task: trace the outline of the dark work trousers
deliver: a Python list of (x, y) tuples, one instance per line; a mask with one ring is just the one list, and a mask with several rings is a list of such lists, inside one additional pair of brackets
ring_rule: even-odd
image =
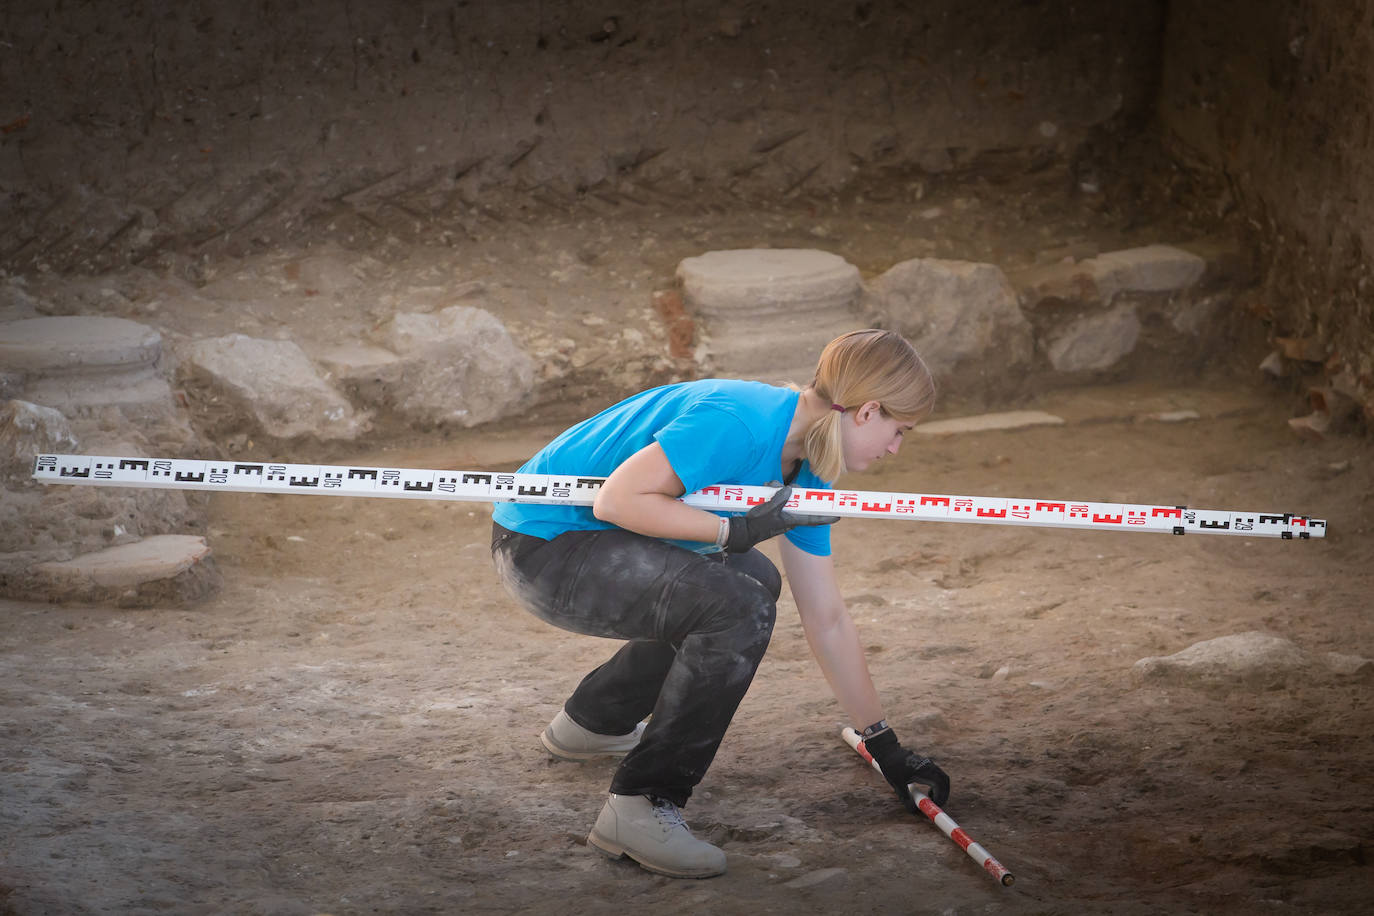
[(571, 720), (599, 735), (629, 734), (649, 713), (653, 714), (639, 744), (622, 760), (609, 789), (615, 794), (659, 796), (683, 806), (708, 768), (766, 650), (774, 623), (782, 579), (776, 567), (755, 548), (741, 555), (701, 555), (658, 539), (619, 529), (567, 532), (549, 541), (494, 526), (492, 549), (497, 572), (512, 595), (539, 618), (574, 633), (628, 640), (612, 658), (585, 676), (564, 706)]

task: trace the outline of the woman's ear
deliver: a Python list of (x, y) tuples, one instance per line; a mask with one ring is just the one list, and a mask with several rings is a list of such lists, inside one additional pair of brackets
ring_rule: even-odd
[(873, 419), (880, 417), (882, 413), (881, 403), (875, 400), (870, 400), (861, 405), (854, 413), (854, 417), (856, 425), (861, 425)]

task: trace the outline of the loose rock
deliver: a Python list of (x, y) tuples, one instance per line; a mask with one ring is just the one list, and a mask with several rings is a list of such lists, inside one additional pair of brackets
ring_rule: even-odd
[(847, 876), (847, 870), (839, 867), (830, 867), (812, 871), (786, 882), (784, 886), (789, 888), (798, 889), (813, 887), (823, 883), (844, 880)]
[(1302, 417), (1290, 418), (1287, 422), (1291, 430), (1301, 438), (1313, 441), (1321, 441), (1325, 439), (1331, 427), (1331, 418), (1325, 413), (1315, 411)]
[(210, 385), (212, 391), (250, 419), (265, 434), (282, 440), (308, 436), (332, 440), (353, 440), (364, 428), (365, 418), (357, 414), (350, 403), (321, 379), (305, 353), (294, 342), (258, 339), (239, 334), (195, 341), (187, 346), (184, 354), (189, 371)]
[(1282, 355), (1279, 351), (1276, 350), (1269, 353), (1261, 362), (1258, 367), (1260, 371), (1264, 372), (1270, 376), (1276, 378), (1281, 378), (1287, 375), (1287, 368)]
[(1143, 419), (1156, 422), (1167, 423), (1179, 423), (1199, 420), (1201, 416), (1198, 411), (1191, 409), (1180, 409), (1178, 410), (1157, 412), (1144, 415)]
[(1202, 641), (1170, 656), (1142, 658), (1134, 664), (1133, 673), (1138, 681), (1188, 685), (1245, 685), (1265, 687), (1280, 687), (1296, 674), (1313, 666), (1306, 652), (1287, 639), (1256, 630)]
[(1108, 369), (1134, 350), (1140, 338), (1141, 324), (1132, 305), (1122, 304), (1105, 313), (1089, 315), (1071, 323), (1054, 335), (1046, 349), (1046, 353), (1053, 367), (1060, 372), (1086, 372)]
[(1342, 653), (1330, 652), (1324, 656), (1325, 663), (1333, 674), (1345, 676), (1363, 676), (1374, 674), (1374, 659), (1367, 658), (1362, 656)]
[[(910, 339), (935, 374), (947, 385), (964, 375), (984, 376), (989, 365), (996, 366), (1000, 376), (1013, 376), (1030, 361), (1033, 347), (1031, 327), (1020, 311), (1018, 296), (1001, 270), (992, 264), (938, 259), (913, 259), (897, 264), (869, 284), (870, 298), (881, 316)], [(957, 371), (967, 364), (967, 372)]]
[(47, 453), (70, 453), (76, 450), (78, 443), (65, 416), (58, 410), (18, 400), (11, 400), (0, 406), (0, 482), (10, 489), (39, 485), (31, 480), (35, 455)]
[(450, 424), (467, 427), (494, 420), (529, 397), (534, 385), (534, 364), (498, 319), (484, 309), (454, 305), (435, 314), (398, 313), (383, 327), (379, 336), (384, 348), (357, 352), (359, 360), (344, 376), (352, 392), (367, 404), (392, 411), (414, 425), (428, 427)]

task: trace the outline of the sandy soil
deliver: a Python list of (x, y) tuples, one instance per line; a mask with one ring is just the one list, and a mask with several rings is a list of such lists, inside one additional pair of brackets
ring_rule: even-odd
[[(913, 523), (843, 521), (835, 534), (842, 580), (891, 720), (954, 778), (949, 812), (1018, 876), (1000, 888), (930, 824), (905, 811), (839, 737), (840, 713), (808, 652), (789, 599), (772, 646), (706, 781), (687, 810), (688, 822), (729, 854), (730, 873), (709, 882), (656, 878), (627, 862), (608, 862), (583, 841), (602, 803), (612, 766), (551, 761), (535, 738), (579, 677), (615, 647), (547, 627), (512, 604), (491, 573), (485, 507), (329, 497), (215, 496), (208, 525), (224, 590), (195, 608), (135, 611), (0, 601), (0, 914), (616, 913), (669, 906), (682, 913), (1330, 913), (1370, 910), (1374, 873), (1374, 733), (1370, 675), (1337, 676), (1315, 663), (1309, 671), (1229, 686), (1139, 684), (1131, 665), (1205, 639), (1263, 629), (1321, 657), (1326, 651), (1374, 657), (1374, 458), (1367, 442), (1294, 440), (1285, 424), (1296, 397), (1253, 380), (1160, 381), (1047, 393), (1028, 384), (1020, 406), (1061, 412), (1065, 426), (911, 442), (900, 456), (852, 484), (875, 489), (1189, 504), (1326, 516), (1331, 536), (1319, 542), (1132, 535)], [(509, 469), (563, 427), (563, 422), (683, 368), (652, 305), (680, 259), (712, 248), (821, 247), (845, 257), (870, 276), (914, 256), (988, 260), (1008, 270), (1149, 242), (1184, 242), (1217, 230), (1238, 190), (1165, 162), (1159, 174), (1137, 172), (1154, 145), (1114, 128), (1068, 162), (1010, 163), (1021, 103), (1052, 105), (1045, 118), (1071, 125), (1099, 124), (1081, 73), (1117, 74), (1088, 88), (1131, 113), (1155, 88), (1131, 77), (1155, 52), (1103, 53), (1099, 17), (1069, 3), (1048, 17), (1026, 3), (1008, 21), (1034, 21), (1010, 41), (1031, 93), (949, 73), (980, 70), (1011, 58), (943, 39), (969, 15), (965, 3), (922, 43), (920, 105), (874, 121), (843, 101), (874, 77), (830, 65), (851, 45), (813, 55), (848, 154), (877, 169), (891, 128), (916, 118), (914, 137), (1010, 160), (980, 176), (873, 174), (837, 197), (812, 196), (793, 150), (837, 151), (824, 128), (786, 138), (775, 156), (744, 132), (818, 118), (808, 81), (756, 105), (704, 47), (715, 38), (650, 42), (683, 13), (643, 26), (644, 42), (615, 51), (595, 35), (605, 11), (571, 11), (570, 41), (591, 50), (511, 57), (480, 30), (435, 19), (425, 43), (357, 43), (369, 31), (406, 35), (432, 5), (414, 5), (385, 29), (387, 6), (357, 5), (322, 31), (295, 7), (269, 40), (240, 42), (237, 26), (265, 15), (261, 5), (174, 24), (152, 5), (105, 28), (90, 6), (25, 4), (10, 29), (43, 35), (6, 57), (34, 110), (6, 114), (5, 171), (21, 218), (0, 230), (19, 305), (5, 304), (2, 319), (32, 312), (130, 317), (157, 326), (168, 341), (237, 332), (292, 339), (314, 352), (357, 339), (401, 308), (427, 311), (458, 300), (494, 311), (538, 360), (538, 405), (518, 425), (419, 438), (382, 416), (369, 445), (283, 450), (185, 391), (209, 447), (281, 460)], [(1336, 133), (1306, 129), (1334, 112), (1353, 137), (1366, 55), (1326, 41), (1318, 6), (1302, 59), (1288, 42), (1256, 41), (1254, 27), (1219, 45), (1204, 15), (1179, 3), (1171, 26), (1172, 130), (1212, 143), (1212, 129), (1247, 134), (1225, 148), (1229, 172), (1249, 161), (1282, 178), (1299, 204), (1273, 210), (1326, 217), (1332, 198), (1352, 204), (1348, 174), (1309, 154), (1311, 177), (1286, 158), (1321, 138), (1323, 150), (1359, 148)], [(687, 104), (683, 132), (668, 137), (696, 171), (656, 181), (657, 105), (626, 106), (607, 77), (644, 60), (646, 100), (666, 88)], [(1264, 314), (1365, 314), (1338, 297), (1312, 293), (1300, 281), (1315, 268), (1285, 251), (1298, 268), (1288, 303), (1236, 302), (1250, 344)], [(1280, 99), (1294, 142), (1275, 142), (1266, 118), (1216, 118), (1279, 96), (1256, 91), (1322, 68), (1306, 95)], [(1212, 362), (1253, 368), (1264, 352), (1213, 340)], [(758, 7), (785, 33), (811, 27), (768, 6), (737, 3), (716, 30)], [(1196, 409), (1195, 423), (1139, 422), (1157, 410)], [(1345, 264), (1339, 244), (1321, 246), (1321, 265)], [(884, 56), (855, 55), (855, 65), (881, 75)], [(749, 200), (750, 173), (778, 200)], [(540, 3), (541, 31), (564, 16)], [(578, 177), (587, 162), (603, 164), (604, 177)], [(463, 111), (460, 146), (445, 135)]]
[[(1374, 655), (1368, 449), (1353, 442), (1297, 443), (1271, 393), (1237, 386), (1171, 390), (1145, 386), (1087, 389), (1043, 399), (1068, 425), (958, 437), (917, 437), (885, 467), (852, 480), (865, 488), (1181, 503), (1218, 508), (1295, 510), (1329, 518), (1332, 536), (1319, 542), (844, 521), (835, 532), (842, 583), (870, 648), (874, 673), (900, 733), (953, 774), (950, 813), (1018, 876), (1014, 888), (1000, 888), (929, 823), (906, 815), (877, 776), (838, 740), (841, 716), (807, 650), (791, 601), (786, 599), (770, 651), (712, 769), (687, 811), (690, 824), (729, 853), (730, 873), (710, 881), (672, 881), (602, 857), (584, 845), (612, 766), (552, 761), (535, 738), (579, 676), (613, 650), (612, 643), (557, 632), (517, 609), (496, 584), (487, 555), (488, 513), (483, 506), (297, 496), (215, 496), (210, 530), (227, 587), (197, 609), (138, 611), (0, 603), (0, 730), (5, 750), (0, 913), (616, 912), (628, 906), (734, 913), (869, 911), (951, 913), (1358, 912), (1374, 895), (1367, 855), (1374, 834), (1374, 718), (1367, 680), (1312, 671), (1265, 686), (1137, 686), (1130, 667), (1140, 657), (1172, 653), (1202, 639), (1260, 628), (1308, 649)], [(547, 424), (357, 454), (355, 460), (401, 466), (510, 467), (557, 429)], [(1203, 415), (1192, 424), (1139, 423), (1143, 413), (1188, 407)]]
[[(1198, 383), (1157, 380), (1027, 395), (1018, 405), (1059, 412), (1067, 425), (948, 438), (915, 435), (899, 457), (851, 482), (866, 489), (1111, 500), (1304, 513), (1330, 519), (1330, 538), (1303, 542), (846, 520), (835, 531), (839, 572), (892, 720), (909, 744), (935, 757), (954, 778), (949, 812), (1018, 876), (1014, 888), (1001, 888), (930, 824), (905, 814), (880, 779), (839, 741), (841, 715), (810, 655), (787, 597), (770, 650), (713, 767), (686, 812), (696, 831), (727, 850), (730, 873), (706, 882), (667, 880), (589, 851), (583, 840), (602, 803), (612, 766), (551, 761), (535, 738), (577, 680), (615, 646), (551, 629), (512, 605), (490, 570), (486, 506), (300, 496), (214, 496), (208, 531), (226, 586), (195, 609), (124, 610), (0, 602), (0, 913), (605, 913), (657, 905), (708, 913), (852, 912), (972, 913), (1355, 912), (1374, 899), (1374, 749), (1369, 677), (1335, 677), (1319, 665), (1300, 675), (1229, 687), (1139, 685), (1131, 665), (1212, 637), (1264, 629), (1309, 650), (1374, 656), (1370, 613), (1374, 463), (1360, 439), (1298, 442), (1285, 425), (1294, 397), (1250, 379)], [(177, 264), (94, 278), (34, 278), (33, 290), (64, 312), (122, 314), (176, 334), (351, 335), (416, 297), (479, 279), (482, 301), (521, 336), (566, 337), (535, 410), (503, 428), (373, 437), (370, 444), (274, 450), (239, 429), (213, 445), (256, 457), (440, 468), (512, 468), (568, 422), (660, 372), (606, 330), (639, 328), (644, 352), (662, 352), (665, 332), (650, 303), (680, 258), (710, 249), (756, 245), (826, 247), (873, 274), (915, 255), (990, 260), (1008, 268), (1206, 231), (1132, 210), (1127, 215), (1061, 193), (1065, 177), (1042, 172), (1010, 187), (972, 179), (845, 201), (797, 200), (759, 207), (657, 196), (488, 209), (446, 242), (443, 215), (424, 221), (320, 222), (289, 246), (242, 259), (197, 260), (197, 296), (186, 296)], [(319, 297), (286, 282), (292, 262), (318, 250), (353, 267), (358, 283)], [(1173, 425), (1139, 420), (1150, 413), (1190, 408), (1202, 419)]]

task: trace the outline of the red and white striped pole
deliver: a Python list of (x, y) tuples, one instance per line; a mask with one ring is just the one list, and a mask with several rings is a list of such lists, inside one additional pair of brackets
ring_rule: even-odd
[[(1015, 877), (983, 847), (972, 839), (957, 823), (923, 792), (911, 788), (919, 810), (929, 818), (942, 832), (956, 843), (977, 863), (1004, 886), (1012, 886)], [(842, 738), (848, 744), (876, 770), (881, 774), (881, 769), (865, 746), (863, 740), (853, 728), (845, 727), (842, 731)]]

